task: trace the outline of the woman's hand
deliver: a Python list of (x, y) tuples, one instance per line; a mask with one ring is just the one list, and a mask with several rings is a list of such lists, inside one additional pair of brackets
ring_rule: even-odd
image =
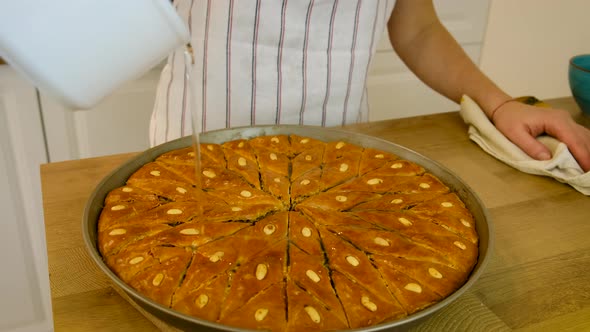
[(421, 80), (437, 92), (458, 103), (463, 95), (467, 95), (474, 99), (485, 112), (493, 109), (491, 117), (495, 125), (505, 136), (533, 158), (543, 160), (551, 159), (550, 151), (534, 138), (545, 133), (565, 143), (584, 171), (590, 171), (590, 130), (576, 123), (566, 111), (529, 105), (514, 101), (503, 103), (511, 97), (497, 87), (471, 60), (438, 19), (432, 0), (397, 0), (388, 24), (388, 30), (392, 46), (403, 61)]
[(543, 134), (547, 134), (565, 143), (578, 163), (585, 172), (590, 171), (590, 130), (576, 123), (567, 111), (550, 108), (533, 106), (514, 101), (512, 101), (503, 105), (494, 112), (491, 120), (499, 131), (531, 157), (538, 160), (547, 160), (551, 158), (550, 151), (541, 143), (534, 138)]

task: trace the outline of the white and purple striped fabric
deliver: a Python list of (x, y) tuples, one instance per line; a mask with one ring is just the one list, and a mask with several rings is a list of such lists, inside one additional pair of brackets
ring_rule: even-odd
[[(366, 121), (368, 108), (365, 86), (369, 65), (393, 8), (395, 0), (177, 0), (175, 5), (179, 13), (188, 24), (191, 34), (191, 41), (196, 61), (193, 72), (198, 78), (198, 86), (194, 86), (196, 99), (200, 104), (202, 113), (199, 131), (262, 124), (291, 124), (333, 126)], [(191, 114), (185, 108), (188, 97), (183, 52), (179, 51), (170, 55), (161, 75), (150, 125), (150, 144), (154, 146), (170, 140), (191, 134)]]

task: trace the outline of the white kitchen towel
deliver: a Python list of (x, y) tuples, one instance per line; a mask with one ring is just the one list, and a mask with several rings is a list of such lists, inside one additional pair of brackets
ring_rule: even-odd
[(517, 146), (506, 138), (502, 133), (498, 131), (478, 105), (469, 96), (463, 95), (461, 102), (461, 108), (460, 113), (465, 123), (469, 125), (468, 133), (471, 140), (475, 142), (486, 152), (505, 163), (519, 170), (527, 173), (552, 177), (561, 182), (566, 183), (585, 195), (590, 195), (590, 172), (585, 173), (581, 168), (564, 143), (550, 136), (542, 136), (537, 139), (550, 149), (553, 158), (545, 161), (536, 160), (530, 157)]

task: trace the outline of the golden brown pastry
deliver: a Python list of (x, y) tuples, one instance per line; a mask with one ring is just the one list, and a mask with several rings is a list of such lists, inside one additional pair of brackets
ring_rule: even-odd
[(457, 194), (421, 166), (390, 153), (341, 141), (327, 142), (297, 135), (276, 135), (229, 141), (222, 144), (204, 143), (200, 145), (201, 167), (198, 174), (193, 166), (197, 153), (191, 147), (170, 151), (139, 168), (122, 187), (114, 189), (107, 195), (98, 226), (98, 247), (106, 263), (121, 279), (139, 292), (161, 304), (186, 314), (229, 326), (275, 331), (318, 331), (365, 327), (402, 318), (444, 299), (464, 284), (477, 261), (478, 237), (473, 217)]

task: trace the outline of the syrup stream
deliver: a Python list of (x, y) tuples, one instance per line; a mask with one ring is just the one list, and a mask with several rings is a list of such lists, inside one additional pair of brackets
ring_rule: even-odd
[(197, 203), (199, 207), (196, 214), (192, 220), (198, 221), (202, 220), (203, 208), (201, 203), (202, 195), (201, 170), (200, 137), (200, 125), (201, 113), (199, 105), (197, 101), (195, 92), (196, 86), (194, 81), (195, 79), (192, 74), (194, 62), (194, 53), (190, 43), (185, 46), (184, 56), (185, 68), (184, 72), (186, 95), (182, 108), (183, 107), (185, 112), (190, 112), (192, 120), (191, 122), (192, 130), (192, 140), (193, 150), (195, 154), (194, 160), (195, 172), (195, 182), (194, 187), (198, 194), (197, 199)]

